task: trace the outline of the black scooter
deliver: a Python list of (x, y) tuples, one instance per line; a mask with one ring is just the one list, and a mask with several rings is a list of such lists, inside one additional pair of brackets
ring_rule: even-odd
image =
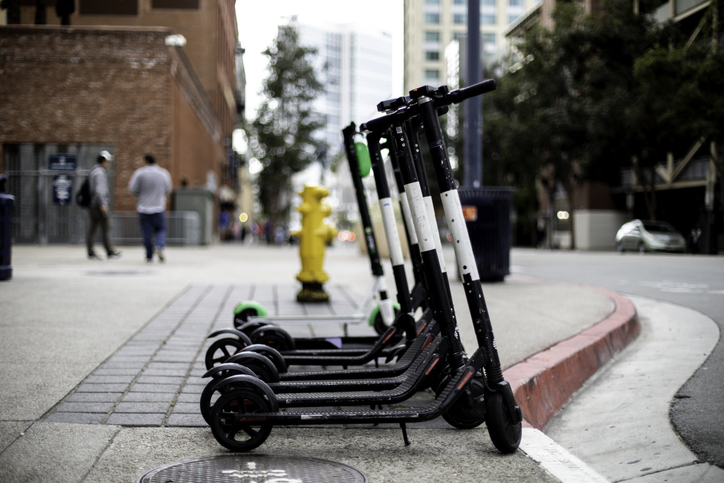
[(446, 86), (436, 89), (425, 87), (410, 92), (415, 104), (369, 122), (366, 130), (380, 132), (388, 129), (393, 148), (401, 152), (410, 149), (404, 122), (419, 114), (423, 124), (428, 145), (436, 165), (436, 175), (441, 188), (446, 221), (451, 232), (479, 346), (471, 358), (467, 359), (458, 335), (453, 308), (446, 287), (415, 167), (404, 155), (400, 168), (420, 247), (425, 279), (435, 319), (440, 323), (449, 346), (446, 373), (435, 400), (422, 409), (397, 408), (362, 411), (354, 409), (310, 410), (288, 408), (282, 412), (273, 391), (263, 382), (252, 376), (241, 375), (227, 378), (238, 386), (221, 397), (213, 404), (210, 416), (212, 432), (219, 443), (234, 451), (248, 451), (264, 443), (274, 425), (398, 422), (407, 445), (406, 423), (429, 420), (443, 414), (457, 405), (462, 409), (473, 408), (473, 420), (480, 417), (478, 406), (482, 405), (491, 438), (496, 447), (505, 454), (516, 450), (520, 441), (522, 416), (508, 384), (503, 378), (479, 278), (440, 128), (437, 109), (492, 90), (496, 87), (492, 80), (449, 93)]

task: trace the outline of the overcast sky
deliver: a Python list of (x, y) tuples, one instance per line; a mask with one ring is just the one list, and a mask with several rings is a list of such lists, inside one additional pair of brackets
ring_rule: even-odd
[(393, 39), (393, 79), (398, 95), (402, 95), (403, 0), (368, 0), (353, 2), (341, 0), (236, 0), (236, 9), (241, 47), (245, 49), (244, 62), (247, 81), (246, 91), (247, 101), (246, 119), (253, 119), (260, 101), (259, 94), (262, 82), (267, 76), (267, 58), (260, 53), (271, 45), (277, 33), (277, 26), (287, 24), (290, 17), (296, 15), (300, 22), (309, 23), (325, 22), (338, 23), (347, 23), (358, 22), (377, 27), (391, 34)]

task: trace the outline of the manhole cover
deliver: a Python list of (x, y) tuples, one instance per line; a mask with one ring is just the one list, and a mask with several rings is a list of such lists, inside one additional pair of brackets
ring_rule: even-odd
[(224, 483), (228, 482), (241, 483), (324, 483), (328, 482), (343, 483), (368, 483), (368, 478), (361, 471), (339, 463), (319, 459), (288, 456), (246, 455), (228, 455), (189, 460), (170, 464), (153, 469), (142, 476), (137, 483), (200, 483), (213, 482)]

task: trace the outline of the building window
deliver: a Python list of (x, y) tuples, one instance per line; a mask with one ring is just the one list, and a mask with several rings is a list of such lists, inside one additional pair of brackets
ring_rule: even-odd
[(428, 5), (438, 5), (440, 4), (440, 0), (425, 0), (425, 4)]
[(463, 5), (467, 6), (467, 0), (454, 0), (453, 3), (455, 5)]
[(517, 15), (513, 14), (508, 16), (508, 23), (511, 24), (515, 22), (520, 16), (521, 15)]
[(487, 53), (495, 53), (497, 49), (496, 46), (496, 33), (482, 33), (483, 41), (483, 51)]
[(495, 25), (495, 15), (487, 14), (483, 15), (481, 15), (480, 20), (482, 25)]
[(426, 83), (430, 83), (437, 84), (439, 81), (439, 70), (435, 69), (428, 69), (426, 70), (425, 71), (425, 81)]
[(425, 34), (425, 41), (428, 42), (439, 42), (440, 40), (440, 32), (430, 31), (426, 31)]
[(453, 16), (453, 20), (454, 24), (466, 24), (467, 22), (467, 14), (454, 14)]
[(430, 24), (439, 24), (440, 22), (440, 14), (438, 13), (425, 13), (425, 23)]
[(483, 6), (496, 6), (496, 0), (481, 0), (480, 5)]
[(440, 57), (438, 51), (431, 51), (429, 50), (425, 52), (425, 60), (430, 61), (438, 61)]
[(523, 0), (509, 0), (509, 6), (522, 7), (523, 7)]
[(104, 0), (80, 0), (79, 5), (79, 13), (82, 15), (138, 15), (138, 0), (115, 0), (111, 2)]
[(199, 9), (199, 0), (152, 0), (152, 8), (157, 9)]

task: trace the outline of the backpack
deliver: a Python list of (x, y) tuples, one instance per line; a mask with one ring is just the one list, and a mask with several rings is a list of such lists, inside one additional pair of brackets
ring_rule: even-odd
[(80, 207), (85, 208), (89, 207), (91, 203), (91, 195), (90, 188), (89, 177), (86, 177), (76, 195), (76, 202)]

